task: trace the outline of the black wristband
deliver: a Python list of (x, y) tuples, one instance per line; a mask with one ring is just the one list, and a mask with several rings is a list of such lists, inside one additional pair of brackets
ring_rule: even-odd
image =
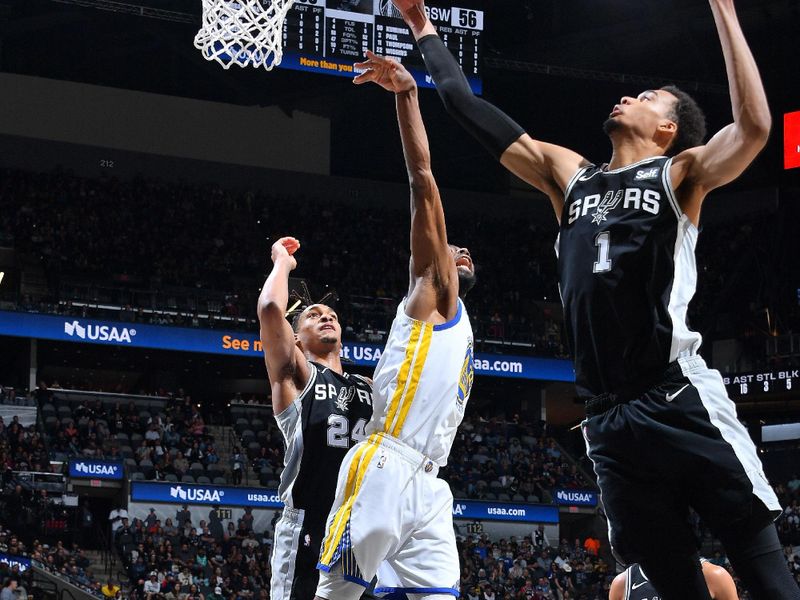
[(418, 42), (426, 67), (432, 78), (449, 114), (454, 118), (498, 159), (521, 136), (525, 133), (524, 129), (511, 118), (496, 107), (473, 94), (466, 77), (455, 58), (446, 47), (438, 35), (432, 34), (421, 38)]

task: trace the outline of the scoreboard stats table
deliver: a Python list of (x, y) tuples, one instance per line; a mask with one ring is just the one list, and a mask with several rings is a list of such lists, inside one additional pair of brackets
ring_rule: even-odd
[[(284, 55), (280, 67), (291, 69), (325, 73), (353, 78), (358, 72), (352, 63), (363, 61), (367, 50), (397, 59), (407, 67), (420, 86), (433, 87), (412, 34), (389, 0), (296, 0), (283, 25), (283, 41)], [(481, 38), (484, 27), (484, 12), (475, 8), (479, 4), (474, 0), (458, 0), (459, 6), (436, 2), (425, 8), (445, 44), (459, 61), (473, 91), (479, 94), (482, 90), (481, 72), (482, 50)]]
[(743, 373), (731, 374), (723, 377), (723, 381), (730, 395), (739, 398), (744, 398), (750, 396), (770, 396), (783, 395), (800, 391), (800, 369), (785, 369), (751, 373)]

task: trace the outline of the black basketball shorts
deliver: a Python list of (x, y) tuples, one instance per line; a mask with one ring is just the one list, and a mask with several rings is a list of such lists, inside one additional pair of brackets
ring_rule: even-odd
[(587, 417), (582, 426), (588, 457), (592, 460), (608, 522), (612, 550), (623, 563), (629, 564), (657, 554), (691, 554), (697, 551), (697, 542), (688, 521), (688, 510), (691, 506), (715, 534), (745, 527), (753, 531), (759, 530), (782, 513), (777, 498), (766, 478), (755, 447), (743, 425), (738, 421), (735, 405), (728, 397), (720, 373), (708, 368), (701, 357), (693, 356), (672, 363), (659, 384), (632, 400), (620, 403), (613, 396), (603, 395), (587, 402)]

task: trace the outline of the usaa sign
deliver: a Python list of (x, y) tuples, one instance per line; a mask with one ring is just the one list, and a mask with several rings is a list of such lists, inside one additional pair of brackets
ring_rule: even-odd
[(555, 492), (556, 503), (560, 505), (577, 506), (584, 506), (595, 507), (598, 503), (598, 497), (597, 492), (589, 490), (559, 489)]

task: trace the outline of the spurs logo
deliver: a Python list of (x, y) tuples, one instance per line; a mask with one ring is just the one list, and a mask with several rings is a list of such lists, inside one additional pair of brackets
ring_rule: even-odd
[(607, 192), (595, 211), (592, 216), (592, 223), (598, 225), (607, 220), (608, 213), (617, 207), (623, 198), (623, 190), (619, 190), (615, 192), (609, 191)]
[(343, 412), (347, 412), (349, 404), (352, 400), (356, 389), (352, 386), (341, 388), (335, 403), (337, 408)]

